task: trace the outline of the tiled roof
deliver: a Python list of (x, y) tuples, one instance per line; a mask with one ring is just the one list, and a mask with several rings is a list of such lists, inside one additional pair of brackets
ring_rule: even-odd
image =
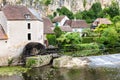
[(72, 28), (84, 28), (88, 27), (88, 25), (85, 20), (67, 20), (64, 25), (68, 25)]
[(44, 34), (49, 34), (54, 33), (51, 28), (52, 26), (53, 28), (53, 25), (49, 18), (44, 17), (43, 19), (44, 27)]
[(8, 39), (8, 38), (2, 26), (0, 24), (0, 40), (4, 40)]
[(72, 28), (69, 26), (61, 26), (60, 29), (65, 32), (72, 32)]
[(53, 20), (53, 22), (59, 22), (66, 16), (62, 15), (64, 16), (56, 16)]
[(109, 19), (105, 18), (97, 18), (93, 23), (94, 25), (97, 21), (98, 23), (99, 24), (112, 24), (112, 23)]
[(5, 15), (8, 20), (26, 20), (26, 15), (29, 15), (29, 20), (37, 20), (37, 18), (26, 8), (28, 7), (22, 6), (18, 5), (20, 6), (14, 5), (7, 5), (3, 7), (2, 10), (3, 11)]

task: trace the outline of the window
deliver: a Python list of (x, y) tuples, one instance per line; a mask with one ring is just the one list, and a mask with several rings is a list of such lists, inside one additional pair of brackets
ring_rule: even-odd
[(31, 27), (30, 23), (28, 23), (28, 29), (32, 28)]
[(31, 33), (28, 33), (28, 40), (31, 40)]

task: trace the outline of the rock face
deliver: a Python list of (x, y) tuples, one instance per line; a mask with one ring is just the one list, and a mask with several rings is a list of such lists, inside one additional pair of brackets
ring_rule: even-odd
[(50, 55), (39, 55), (37, 56), (27, 57), (26, 60), (26, 66), (29, 67), (38, 67), (43, 66), (49, 64), (52, 59), (52, 56)]
[(53, 62), (53, 67), (58, 67), (59, 68), (63, 67), (68, 68), (78, 68), (87, 66), (89, 63), (91, 61), (86, 58), (82, 57), (83, 58), (77, 57), (63, 56), (62, 57), (54, 59)]

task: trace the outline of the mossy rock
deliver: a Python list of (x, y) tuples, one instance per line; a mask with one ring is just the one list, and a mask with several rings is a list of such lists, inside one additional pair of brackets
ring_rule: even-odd
[(40, 56), (36, 56), (28, 57), (26, 59), (26, 67), (38, 67), (43, 66), (49, 64), (52, 59), (52, 56), (50, 55), (38, 55)]

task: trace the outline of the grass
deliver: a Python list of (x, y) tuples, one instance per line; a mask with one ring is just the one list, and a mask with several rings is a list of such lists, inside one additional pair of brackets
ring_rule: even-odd
[(0, 67), (0, 76), (9, 75), (7, 76), (17, 75), (15, 74), (21, 75), (19, 74), (24, 73), (28, 71), (28, 68), (24, 68), (20, 66), (11, 66), (7, 67)]

